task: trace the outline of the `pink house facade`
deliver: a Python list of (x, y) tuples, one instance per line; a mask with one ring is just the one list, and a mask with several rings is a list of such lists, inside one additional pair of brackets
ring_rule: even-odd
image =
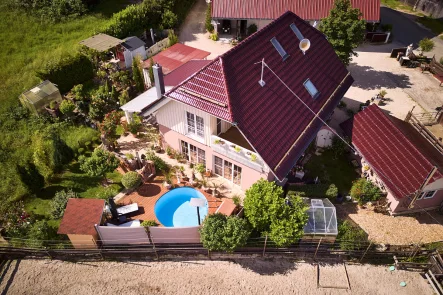
[[(243, 146), (246, 141), (240, 137), (241, 135), (236, 129), (236, 127), (228, 123), (192, 107), (174, 101), (170, 101), (158, 111), (155, 115), (164, 144), (170, 147), (184, 155), (187, 161), (194, 164), (201, 163), (205, 165), (207, 169), (216, 175), (223, 177), (234, 185), (239, 186), (242, 190), (246, 190), (254, 183), (261, 178), (273, 181), (274, 177), (270, 170), (259, 156), (253, 151)], [(195, 126), (195, 133), (193, 128), (187, 124), (188, 118), (193, 116), (198, 121), (199, 126)], [(197, 128), (202, 131), (198, 132)]]

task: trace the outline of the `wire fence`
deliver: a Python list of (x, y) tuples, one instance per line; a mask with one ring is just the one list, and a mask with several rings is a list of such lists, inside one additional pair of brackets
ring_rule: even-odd
[(143, 259), (165, 260), (183, 257), (197, 259), (226, 259), (259, 257), (325, 260), (336, 259), (343, 261), (372, 262), (380, 262), (391, 263), (394, 256), (405, 261), (426, 260), (443, 246), (443, 241), (422, 245), (417, 244), (405, 245), (390, 245), (376, 244), (369, 241), (357, 241), (331, 240), (323, 237), (310, 240), (302, 240), (288, 247), (279, 247), (272, 241), (264, 236), (260, 238), (251, 238), (246, 245), (231, 252), (209, 251), (200, 243), (137, 243), (132, 240), (132, 244), (115, 244), (106, 246), (108, 241), (98, 241), (96, 246), (89, 244), (76, 244), (76, 248), (68, 241), (36, 241), (21, 239), (6, 238), (4, 243), (0, 244), (0, 255), (4, 258), (46, 258), (68, 260)]

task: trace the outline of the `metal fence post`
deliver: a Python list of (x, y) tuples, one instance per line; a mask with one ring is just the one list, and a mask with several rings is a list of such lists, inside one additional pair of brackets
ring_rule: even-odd
[(366, 250), (362, 256), (359, 261), (361, 264), (361, 262), (369, 250), (372, 245), (372, 241), (371, 241)]
[(265, 252), (267, 244), (267, 241), (268, 235), (266, 234), (264, 245), (263, 250), (263, 252), (262, 256), (265, 257)]
[(322, 240), (322, 236), (319, 241), (314, 255), (314, 259), (316, 259), (316, 256)]

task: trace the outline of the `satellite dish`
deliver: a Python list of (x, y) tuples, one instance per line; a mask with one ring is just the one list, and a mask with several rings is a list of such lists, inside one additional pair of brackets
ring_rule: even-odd
[(311, 45), (309, 40), (307, 39), (302, 39), (300, 42), (299, 47), (301, 51), (302, 51), (304, 55), (305, 53), (308, 49), (309, 49)]

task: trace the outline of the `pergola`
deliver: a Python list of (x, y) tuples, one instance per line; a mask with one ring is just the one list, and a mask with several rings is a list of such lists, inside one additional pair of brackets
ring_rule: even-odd
[(106, 51), (115, 47), (119, 45), (124, 42), (124, 41), (114, 37), (104, 34), (101, 33), (81, 41), (80, 44), (100, 52)]

